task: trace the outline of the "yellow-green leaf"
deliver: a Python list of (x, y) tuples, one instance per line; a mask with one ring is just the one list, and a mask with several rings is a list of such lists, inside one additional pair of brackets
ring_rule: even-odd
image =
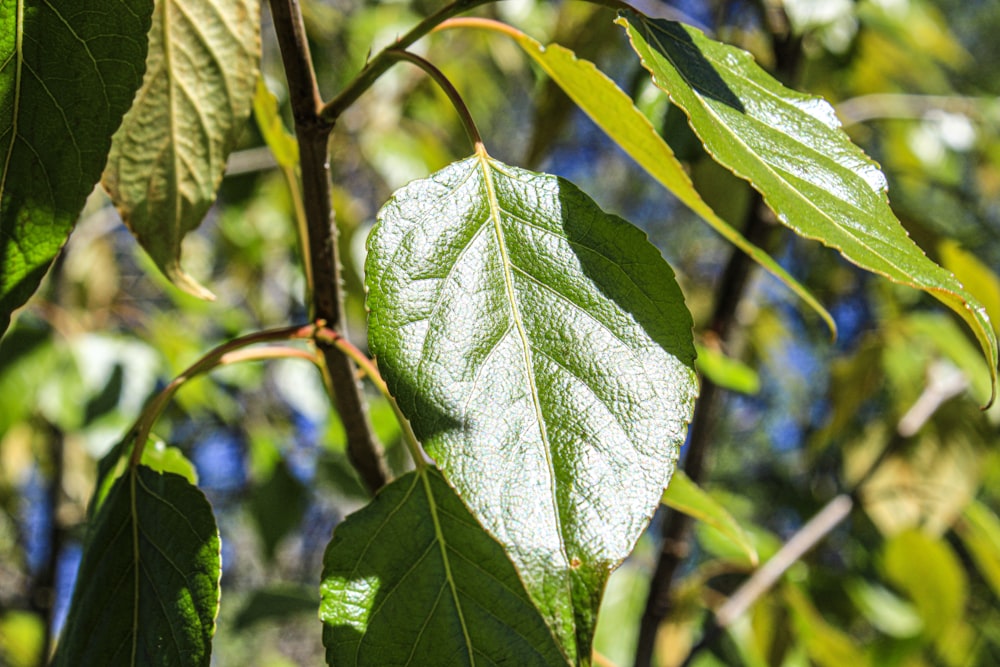
[(758, 554), (752, 543), (737, 521), (717, 502), (687, 476), (683, 471), (678, 469), (674, 473), (669, 484), (662, 497), (663, 504), (711, 526), (746, 554), (752, 564), (758, 563)]

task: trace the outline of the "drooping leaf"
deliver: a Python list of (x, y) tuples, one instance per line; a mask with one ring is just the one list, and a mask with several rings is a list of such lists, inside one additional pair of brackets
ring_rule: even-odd
[(973, 501), (967, 505), (963, 513), (963, 521), (959, 523), (957, 530), (970, 556), (985, 580), (992, 589), (996, 597), (1000, 598), (1000, 517), (986, 505), (978, 501)]
[(882, 557), (882, 566), (889, 581), (899, 590), (909, 596), (923, 621), (927, 633), (934, 638), (951, 630), (953, 624), (961, 620), (968, 595), (968, 581), (961, 564), (954, 552), (944, 540), (929, 535), (919, 530), (913, 529), (899, 533), (886, 543)]
[(280, 116), (277, 98), (269, 91), (262, 77), (258, 79), (253, 100), (253, 107), (254, 117), (261, 135), (274, 156), (279, 166), (284, 169), (297, 169), (299, 162), (299, 152), (295, 136), (286, 129)]
[(763, 71), (747, 52), (709, 39), (696, 29), (675, 22), (648, 18), (629, 10), (618, 17), (654, 83), (688, 114), (690, 123), (712, 157), (752, 184), (781, 222), (799, 234), (839, 250), (845, 258), (863, 268), (898, 282), (926, 291), (960, 315), (975, 334), (989, 363), (995, 396), (997, 380), (997, 340), (984, 306), (950, 273), (931, 261), (909, 236), (888, 205), (886, 179), (878, 167), (843, 132), (831, 106), (822, 99), (789, 90)]
[(833, 333), (837, 329), (831, 316), (812, 294), (763, 250), (754, 245), (722, 218), (702, 199), (684, 168), (671, 149), (627, 94), (591, 62), (577, 57), (575, 53), (557, 44), (543, 45), (525, 34), (501, 23), (490, 21), (468, 21), (467, 23), (499, 31), (511, 36), (591, 119), (632, 158), (662, 185), (722, 236), (744, 252), (794, 292), (819, 314)]
[(425, 467), (408, 474), (382, 489), (372, 502), (339, 525), (324, 557), (320, 615), (324, 623), (323, 637), (329, 665), (456, 665), (505, 664), (524, 666), (566, 665), (566, 661), (502, 547), (481, 527), (438, 471)]
[(102, 182), (126, 223), (163, 273), (180, 288), (204, 299), (213, 295), (183, 271), (180, 264), (182, 238), (198, 226), (214, 200), (226, 163), (251, 111), (257, 77), (260, 47), (259, 28), (259, 4), (257, 0), (156, 0), (146, 73), (140, 92), (115, 137)]
[(212, 638), (219, 601), (219, 579), (221, 571), (220, 540), (211, 507), (201, 492), (179, 475), (157, 473), (141, 465), (119, 477), (92, 521), (68, 618), (53, 664), (57, 666), (140, 666), (209, 665)]
[(0, 334), (6, 331), (12, 311), (28, 300), (67, 238), (90, 192), (99, 178), (110, 147), (110, 141), (141, 82), (153, 0), (97, 0), (85, 3), (50, 3), (21, 0), (1, 0), (0, 5)]
[(663, 504), (705, 523), (713, 527), (745, 553), (754, 566), (758, 563), (758, 555), (752, 543), (737, 521), (716, 501), (696, 484), (681, 470), (676, 470), (671, 478), (670, 483), (662, 497)]
[(400, 190), (381, 211), (369, 241), (367, 272), (370, 342), (389, 387), (424, 447), (485, 527), (508, 549), (529, 591), (571, 658), (589, 653), (595, 615), (607, 577), (632, 548), (659, 501), (685, 436), (696, 391), (691, 320), (669, 266), (639, 230), (620, 218), (606, 213), (568, 181), (507, 166), (489, 157), (481, 147), (475, 155)]

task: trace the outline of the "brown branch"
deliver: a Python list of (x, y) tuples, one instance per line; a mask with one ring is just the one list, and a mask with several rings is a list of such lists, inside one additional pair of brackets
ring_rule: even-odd
[[(312, 64), (298, 0), (270, 0), (271, 11), (288, 82), (299, 152), (308, 238), (303, 241), (313, 270), (314, 286), (312, 298), (313, 316), (335, 330), (343, 332), (343, 299), (336, 230), (332, 208), (328, 144), (334, 122), (323, 119), (320, 114), (322, 104)], [(333, 345), (323, 344), (321, 348), (334, 402), (347, 434), (349, 459), (369, 489), (374, 492), (387, 482), (388, 474), (382, 454), (382, 449), (374, 434), (368, 417), (367, 408), (353, 362)]]

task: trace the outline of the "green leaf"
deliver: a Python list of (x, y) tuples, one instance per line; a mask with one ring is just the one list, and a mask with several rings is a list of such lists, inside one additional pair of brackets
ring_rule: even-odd
[(312, 586), (305, 586), (293, 584), (279, 584), (268, 588), (254, 591), (237, 615), (233, 623), (233, 628), (237, 631), (243, 631), (260, 622), (272, 621), (288, 621), (293, 617), (307, 615), (314, 621), (319, 605), (319, 599), (316, 589)]
[(159, 474), (141, 465), (118, 478), (91, 524), (67, 622), (53, 664), (57, 666), (156, 665), (208, 665), (219, 602), (221, 565), (220, 542), (211, 507), (201, 492), (182, 477), (171, 473)]
[(689, 115), (690, 124), (714, 159), (756, 188), (781, 222), (799, 234), (836, 249), (849, 261), (894, 281), (926, 291), (960, 315), (974, 332), (989, 362), (995, 396), (998, 358), (997, 340), (984, 306), (948, 272), (936, 264), (913, 242), (888, 205), (886, 179), (875, 163), (844, 134), (831, 106), (822, 99), (787, 89), (762, 70), (747, 52), (709, 39), (696, 29), (675, 22), (648, 18), (627, 10), (617, 19), (627, 30), (633, 46), (658, 87)]
[(478, 664), (557, 665), (567, 664), (502, 547), (481, 527), (438, 471), (423, 467), (400, 478), (381, 490), (372, 502), (338, 526), (325, 554), (322, 580), (320, 616), (324, 623), (323, 638), (329, 665), (474, 665)]
[(994, 511), (979, 501), (973, 501), (966, 506), (963, 515), (963, 520), (957, 527), (958, 534), (962, 539), (970, 556), (996, 597), (1000, 599), (1000, 519)]
[(757, 566), (758, 555), (752, 543), (737, 521), (716, 501), (696, 484), (681, 470), (676, 470), (671, 478), (670, 483), (662, 497), (662, 503), (674, 509), (713, 527), (747, 555), (752, 565)]
[(836, 326), (831, 316), (812, 294), (764, 251), (753, 244), (712, 210), (702, 199), (680, 162), (646, 117), (634, 104), (630, 97), (591, 62), (579, 58), (571, 51), (557, 44), (543, 45), (530, 37), (503, 24), (485, 21), (474, 23), (510, 35), (597, 125), (646, 171), (722, 236), (739, 248), (788, 287), (819, 314), (832, 332), (836, 333)]
[(258, 79), (253, 100), (253, 107), (254, 117), (262, 137), (274, 156), (279, 166), (284, 169), (297, 169), (299, 162), (299, 156), (298, 145), (294, 135), (285, 128), (280, 115), (277, 98), (268, 89), (262, 77)]
[(716, 348), (697, 345), (697, 360), (696, 367), (704, 376), (715, 384), (728, 390), (746, 394), (757, 394), (760, 389), (760, 378), (756, 371), (749, 366), (738, 360), (727, 356)]
[(944, 540), (932, 537), (918, 530), (914, 529), (899, 533), (886, 543), (882, 557), (882, 566), (888, 580), (913, 601), (929, 635), (935, 637), (950, 631), (962, 618), (966, 603), (968, 583), (963, 567), (953, 551)]
[(571, 658), (588, 655), (600, 595), (610, 572), (628, 555), (656, 507), (684, 440), (696, 393), (691, 319), (670, 267), (636, 227), (605, 212), (568, 181), (508, 166), (490, 158), (481, 148), (477, 154), (398, 191), (380, 212), (369, 242), (367, 273), (370, 342), (386, 382), (424, 447), (485, 527), (507, 548), (529, 591)]
[(52, 3), (23, 0), (0, 0), (0, 334), (6, 331), (12, 311), (27, 302), (67, 238), (87, 198), (99, 178), (110, 147), (110, 141), (141, 82), (152, 4), (151, 0), (97, 0), (85, 3)]
[(258, 0), (158, 0), (153, 18), (146, 75), (141, 90), (115, 137), (102, 181), (125, 222), (163, 273), (180, 288), (200, 298), (213, 299), (211, 294), (180, 268), (181, 246), (184, 236), (198, 226), (213, 202), (229, 157), (250, 113), (256, 84), (260, 49)]

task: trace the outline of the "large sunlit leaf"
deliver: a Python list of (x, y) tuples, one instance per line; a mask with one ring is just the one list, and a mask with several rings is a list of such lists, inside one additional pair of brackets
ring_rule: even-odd
[(656, 83), (689, 117), (690, 124), (712, 156), (758, 190), (782, 223), (801, 235), (839, 250), (849, 261), (892, 280), (924, 290), (958, 313), (973, 330), (989, 362), (994, 391), (997, 379), (997, 340), (984, 307), (953, 275), (927, 258), (895, 217), (888, 203), (886, 178), (875, 164), (842, 131), (831, 106), (822, 99), (788, 90), (762, 70), (745, 51), (713, 41), (694, 28), (664, 20), (654, 20), (628, 10), (620, 16), (635, 49)]
[(598, 126), (647, 172), (722, 236), (739, 248), (792, 290), (820, 315), (832, 332), (837, 331), (832, 317), (811, 293), (764, 251), (753, 244), (708, 206), (694, 187), (690, 178), (672, 150), (627, 94), (591, 62), (577, 57), (574, 52), (557, 44), (543, 45), (525, 34), (499, 22), (473, 19), (453, 22), (457, 25), (472, 25), (494, 30), (510, 35), (522, 48)]
[(366, 275), (369, 294), (371, 345), (388, 385), (427, 451), (485, 527), (508, 549), (538, 607), (556, 632), (570, 658), (588, 654), (597, 607), (609, 572), (629, 553), (657, 505), (683, 442), (696, 391), (691, 319), (669, 266), (638, 229), (601, 209), (568, 181), (507, 166), (490, 158), (481, 148), (475, 155), (398, 191), (380, 213), (370, 239)]
[(123, 219), (158, 266), (178, 287), (204, 299), (212, 295), (182, 270), (180, 263), (182, 239), (199, 225), (214, 200), (230, 154), (251, 112), (257, 78), (260, 47), (259, 30), (259, 4), (257, 0), (157, 0), (152, 26), (146, 75), (135, 103), (116, 134), (102, 181)]
[(208, 665), (219, 602), (221, 564), (220, 541), (211, 507), (202, 493), (181, 476), (171, 473), (158, 473), (140, 465), (118, 478), (92, 521), (66, 626), (53, 665), (60, 666), (143, 666)]
[(28, 300), (67, 238), (87, 198), (103, 169), (113, 135), (141, 82), (153, 0), (96, 0), (84, 3), (53, 3), (24, 0), (0, 0), (0, 335), (7, 329), (12, 311)]
[(538, 613), (503, 548), (479, 524), (437, 471), (426, 467), (410, 473), (384, 488), (369, 505), (351, 516), (337, 528), (325, 555), (320, 616), (324, 623), (324, 640), (329, 665), (466, 665), (495, 664), (552, 666), (567, 664), (542, 617)]

